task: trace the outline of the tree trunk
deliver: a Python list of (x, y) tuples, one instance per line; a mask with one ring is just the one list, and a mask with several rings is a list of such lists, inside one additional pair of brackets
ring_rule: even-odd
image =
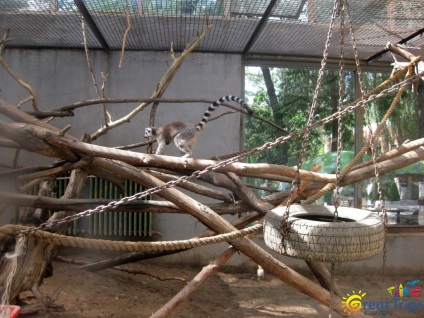
[[(274, 85), (269, 68), (262, 67), (261, 68), (267, 90), (268, 96), (270, 101), (270, 105), (273, 112), (273, 121), (279, 125), (284, 126), (282, 122), (283, 118), (284, 117), (278, 118), (279, 108), (281, 107), (278, 101)], [(277, 146), (279, 153), (281, 154), (279, 164), (287, 164), (288, 160), (287, 146), (285, 143)], [(280, 137), (282, 136), (282, 132), (278, 130), (276, 133), (276, 138)], [(268, 162), (272, 162), (270, 159)]]
[[(331, 123), (331, 149), (332, 153), (337, 151), (338, 139), (338, 121), (334, 119)], [(337, 113), (338, 109), (338, 99), (336, 95), (331, 95), (330, 98), (330, 102), (332, 109), (332, 114)], [(337, 89), (337, 82), (333, 80), (332, 84), (332, 88), (333, 92), (338, 90)]]
[[(34, 240), (25, 238), (21, 246), (17, 260), (17, 269), (12, 281), (8, 295), (9, 302), (13, 303), (20, 293), (24, 291), (31, 290), (36, 297), (40, 302), (44, 306), (45, 300), (38, 290), (38, 288), (44, 278), (50, 262), (56, 251), (56, 247), (48, 242)], [(73, 171), (70, 181), (63, 197), (67, 199), (80, 197), (84, 185), (87, 177), (87, 173), (80, 171)], [(3, 296), (5, 292), (5, 285), (11, 273), (11, 260), (3, 256), (0, 260), (0, 292)], [(8, 252), (13, 252), (15, 248), (15, 238), (10, 238), (1, 248), (1, 254)], [(74, 213), (66, 211), (64, 212), (56, 212), (50, 217), (49, 222), (61, 218)], [(57, 233), (62, 234), (66, 232), (69, 224), (63, 224), (52, 230)]]
[(423, 138), (424, 136), (424, 80), (419, 80), (418, 89), (417, 94), (418, 92), (417, 101), (417, 105), (419, 117), (418, 124), (419, 122), (419, 138)]

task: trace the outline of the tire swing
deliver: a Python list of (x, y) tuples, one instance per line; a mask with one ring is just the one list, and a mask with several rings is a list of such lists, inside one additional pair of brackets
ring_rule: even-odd
[[(313, 100), (308, 120), (295, 175), (291, 187), (290, 197), (286, 206), (277, 207), (267, 213), (264, 224), (264, 236), (265, 244), (273, 250), (287, 256), (309, 261), (328, 262), (332, 263), (332, 274), (334, 270), (335, 263), (357, 261), (370, 258), (382, 251), (385, 244), (385, 216), (365, 210), (340, 206), (340, 182), (346, 171), (341, 171), (341, 155), (342, 117), (338, 115), (338, 126), (336, 184), (323, 189), (328, 190), (336, 189), (333, 198), (334, 206), (308, 205), (290, 205), (299, 188), (299, 171), (303, 163), (314, 116), (318, 103), (318, 96), (322, 81), (335, 19), (340, 16), (340, 60), (338, 113), (342, 111), (344, 91), (344, 22), (345, 12), (349, 21), (350, 31), (358, 72), (360, 72), (360, 67), (347, 0), (335, 0), (331, 21)], [(354, 159), (361, 159), (366, 147), (364, 151)], [(362, 81), (360, 87), (363, 96)], [(374, 153), (373, 158), (376, 164)]]
[(264, 225), (264, 239), (267, 246), (273, 250), (280, 252), (284, 255), (309, 261), (330, 262), (346, 262), (363, 260), (373, 257), (383, 249), (385, 236), (384, 220), (375, 213), (368, 211), (354, 208), (338, 207), (338, 219), (334, 222), (334, 206), (309, 205), (292, 205), (288, 219), (289, 228), (286, 234), (282, 236), (281, 229), (285, 214), (285, 207), (279, 207), (267, 213)]

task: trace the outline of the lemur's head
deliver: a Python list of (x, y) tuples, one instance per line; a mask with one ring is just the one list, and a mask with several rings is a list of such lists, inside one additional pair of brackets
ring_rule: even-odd
[(152, 127), (148, 127), (146, 128), (145, 129), (145, 138), (149, 138), (151, 136), (155, 136), (156, 134), (156, 128)]

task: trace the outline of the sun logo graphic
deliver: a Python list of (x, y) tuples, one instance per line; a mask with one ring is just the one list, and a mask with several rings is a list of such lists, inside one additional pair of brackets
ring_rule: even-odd
[(344, 307), (344, 311), (349, 317), (353, 312), (353, 316), (357, 314), (355, 313), (362, 309), (362, 299), (366, 294), (367, 293), (362, 293), (361, 289), (357, 294), (354, 290), (351, 296), (348, 292), (347, 297), (343, 297), (342, 306), (343, 309)]

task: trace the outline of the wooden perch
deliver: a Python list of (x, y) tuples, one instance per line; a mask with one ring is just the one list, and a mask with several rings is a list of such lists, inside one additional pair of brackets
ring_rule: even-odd
[[(52, 147), (48, 142), (44, 141), (55, 137), (53, 132), (34, 125), (30, 125), (18, 123), (7, 123), (0, 120), (0, 135), (1, 135), (19, 144), (23, 149), (51, 157), (61, 158), (70, 161), (77, 161), (78, 157), (73, 153), (59, 147)], [(39, 138), (44, 134), (43, 141)]]
[[(394, 44), (388, 42), (386, 46), (386, 50), (387, 49), (391, 52), (400, 56), (406, 59), (410, 62), (411, 62), (417, 59), (417, 57), (403, 48), (402, 46)], [(398, 62), (394, 54), (393, 56), (395, 60), (396, 61), (392, 64), (394, 65), (392, 74), (397, 72), (400, 69), (404, 67), (409, 63), (405, 62)], [(416, 70), (417, 74), (419, 73), (423, 73), (424, 71), (424, 63), (423, 61), (419, 61), (416, 65)], [(418, 91), (419, 79), (413, 83), (412, 87), (412, 91), (415, 93), (419, 92)], [(424, 74), (422, 74), (421, 79), (424, 80)]]
[[(243, 237), (230, 243), (239, 250), (265, 269), (293, 287), (312, 297), (323, 304), (329, 306), (330, 297), (329, 292), (320, 286), (292, 270), (247, 238)], [(162, 197), (175, 204), (195, 217), (204, 224), (218, 233), (224, 233), (232, 231), (236, 229), (227, 221), (205, 206), (201, 205), (195, 200), (180, 192), (173, 188), (163, 190), (158, 194)], [(98, 164), (104, 168), (119, 174), (127, 179), (132, 180), (147, 187), (156, 187), (164, 184), (158, 179), (153, 177), (142, 171), (140, 171), (129, 165), (122, 163), (118, 164), (116, 161), (102, 160), (98, 160)], [(341, 307), (341, 300), (337, 297), (333, 297), (334, 303), (334, 310), (343, 315), (343, 310)]]
[[(397, 45), (395, 45), (390, 42), (388, 42), (386, 46), (386, 49), (390, 50), (389, 51), (399, 55), (400, 56), (404, 57), (406, 59), (411, 62), (412, 61), (417, 58), (416, 56), (399, 46)], [(423, 63), (422, 61), (418, 63)]]
[(25, 112), (32, 116), (33, 116), (38, 119), (44, 119), (50, 117), (69, 117), (74, 116), (74, 113), (71, 111), (27, 111)]
[[(197, 194), (198, 194), (219, 200), (229, 203), (234, 203), (234, 198), (231, 194), (222, 192), (211, 188), (190, 182), (185, 182), (177, 186)], [(152, 170), (147, 171), (152, 175), (165, 182), (174, 181), (178, 179), (177, 177), (171, 175), (158, 172)]]
[[(41, 305), (47, 304), (46, 300), (38, 289), (39, 285), (42, 281), (48, 265), (56, 250), (55, 246), (46, 242), (40, 242), (28, 239), (24, 241), (22, 253), (17, 257), (18, 269), (14, 275), (9, 293), (9, 299), (14, 299), (23, 291), (31, 290), (34, 294)], [(71, 179), (63, 197), (67, 199), (79, 197), (83, 188), (85, 182), (86, 174), (80, 171), (73, 171)], [(6, 281), (9, 273), (5, 268), (8, 264), (0, 261), (0, 282)], [(62, 211), (54, 214), (50, 219), (62, 218), (74, 212)], [(51, 229), (57, 233), (65, 233), (67, 229), (67, 224)], [(12, 239), (6, 242), (2, 242), (2, 245), (6, 243), (5, 247), (13, 243)], [(2, 294), (4, 286), (0, 285), (0, 292)]]
[(234, 255), (237, 251), (237, 249), (233, 247), (229, 247), (225, 252), (220, 255), (212, 262), (206, 266), (181, 290), (169, 301), (163, 306), (153, 314), (149, 318), (161, 318), (168, 317), (170, 313), (174, 311), (176, 308), (178, 306), (197, 290), (206, 279), (218, 270), (218, 268), (222, 265)]
[[(85, 156), (92, 156), (101, 157), (107, 159), (114, 159), (123, 161), (137, 166), (156, 167), (167, 167), (168, 169), (185, 170), (202, 170), (210, 166), (217, 164), (217, 162), (212, 160), (185, 158), (166, 156), (160, 156), (144, 154), (88, 144), (77, 141), (71, 141), (64, 138), (56, 137), (54, 138), (49, 138), (48, 142), (57, 147), (69, 149), (69, 151), (74, 151)], [(296, 169), (292, 167), (268, 164), (256, 164), (234, 163), (221, 168), (217, 169), (218, 172), (234, 172), (239, 175), (260, 177), (264, 174), (288, 177), (294, 177)], [(331, 174), (314, 173), (304, 170), (300, 170), (300, 179), (318, 182), (335, 182), (335, 175)]]
[[(169, 301), (152, 315), (149, 318), (163, 318), (168, 316), (172, 312), (184, 301), (197, 290), (199, 286), (221, 266), (233, 256), (238, 251), (234, 246), (229, 248), (215, 259), (212, 263), (204, 267), (199, 274), (198, 274), (179, 292)], [(322, 263), (310, 262), (310, 266), (313, 271), (321, 280), (323, 285), (330, 286), (328, 279), (328, 272)], [(241, 181), (235, 174), (228, 174), (230, 179), (239, 186)], [(303, 182), (300, 187), (299, 194), (307, 187), (307, 182)], [(341, 297), (341, 293), (337, 286), (335, 288), (337, 294)], [(253, 234), (247, 236), (248, 239), (255, 235)], [(296, 194), (294, 194), (293, 199), (297, 200)], [(320, 167), (314, 167), (317, 171)], [(283, 202), (282, 204), (287, 204), (287, 202)], [(325, 276), (325, 280), (321, 278)], [(250, 197), (250, 194), (246, 195)], [(263, 221), (263, 216), (261, 221)]]
[[(70, 199), (43, 197), (33, 195), (13, 193), (11, 192), (0, 191), (0, 198), (2, 203), (10, 205), (47, 209), (54, 211), (75, 211), (79, 212), (95, 208), (100, 205), (106, 205), (111, 202), (117, 200), (105, 199)], [(121, 206), (113, 210), (117, 212), (140, 212), (140, 211), (152, 213), (184, 213), (184, 212), (171, 203), (163, 201), (141, 200), (128, 203), (126, 203)]]
[[(81, 142), (66, 133), (62, 135), (59, 129), (37, 120), (27, 114), (15, 109), (9, 104), (0, 100), (0, 112), (21, 124), (0, 122), (0, 132), (8, 138), (31, 151), (45, 155), (62, 159), (67, 162), (68, 167), (73, 165), (82, 169), (79, 173), (84, 176), (84, 172), (111, 179), (118, 185), (124, 180), (131, 180), (147, 188), (163, 186), (165, 182), (154, 176), (163, 176), (157, 172), (149, 173), (149, 169), (172, 169), (186, 174), (215, 165), (217, 161), (209, 160), (183, 159), (174, 157), (149, 155), (97, 146)], [(211, 232), (224, 233), (232, 231), (262, 217), (264, 213), (287, 197), (287, 192), (279, 192), (266, 197), (257, 197), (242, 181), (241, 176), (254, 176), (258, 178), (266, 177), (289, 180), (294, 177), (295, 169), (291, 167), (263, 164), (254, 164), (235, 163), (215, 170), (207, 175), (202, 175), (200, 179), (223, 185), (234, 193), (241, 202), (233, 203), (223, 191), (208, 192), (209, 197), (213, 195), (226, 202), (220, 204), (207, 206), (173, 188), (166, 188), (157, 194), (170, 202), (161, 210), (159, 205), (155, 206), (157, 212), (168, 211), (185, 211), (212, 230), (201, 234), (206, 235)], [(311, 281), (291, 269), (247, 238), (228, 241), (234, 248), (243, 253), (266, 270), (291, 286), (315, 299), (328, 307), (331, 300), (330, 294), (326, 289)], [(393, 170), (424, 158), (424, 154), (420, 147), (406, 150), (402, 155), (378, 162), (384, 173)], [(32, 267), (32, 261), (37, 263), (37, 271), (31, 279), (26, 279), (24, 287), (20, 287), (20, 280), (24, 280), (25, 271), (19, 270), (18, 278), (14, 283), (12, 297), (16, 296), (22, 288), (33, 288), (39, 284), (44, 260), (39, 258), (30, 260), (22, 268)], [(152, 96), (161, 97), (182, 62), (180, 55), (164, 76)], [(335, 175), (327, 175), (301, 170), (299, 179), (325, 183), (335, 183)], [(353, 183), (356, 177), (362, 180), (375, 171), (373, 166), (363, 166), (350, 172), (352, 178), (347, 174), (343, 185)], [(217, 213), (223, 207), (228, 211), (238, 212), (247, 209), (255, 211), (231, 224)], [(323, 266), (314, 266), (314, 271), (324, 278), (322, 284), (328, 284), (328, 276)], [(40, 250), (33, 249), (41, 255), (46, 255), (47, 262), (52, 254), (52, 247), (45, 245)], [(333, 297), (335, 311), (343, 315), (340, 298)], [(83, 183), (79, 181), (77, 185), (69, 184), (69, 190), (80, 192)], [(113, 127), (109, 123), (94, 135), (98, 137)], [(316, 183), (301, 193), (306, 196), (316, 190)], [(134, 115), (145, 108), (148, 104), (142, 104), (127, 116)], [(50, 221), (58, 220), (68, 213), (62, 212), (53, 216)], [(62, 225), (52, 229), (63, 232), (67, 225)], [(125, 123), (130, 117), (126, 117), (112, 123), (117, 126), (120, 120)], [(51, 167), (47, 174), (59, 171), (58, 167)], [(39, 243), (28, 240), (31, 248)], [(74, 205), (76, 201), (60, 200)], [(43, 176), (44, 173), (33, 174), (32, 177)], [(86, 164), (80, 164), (87, 158)], [(31, 138), (29, 146), (27, 137)], [(21, 196), (19, 198), (34, 199)], [(68, 193), (64, 198), (70, 198)]]

